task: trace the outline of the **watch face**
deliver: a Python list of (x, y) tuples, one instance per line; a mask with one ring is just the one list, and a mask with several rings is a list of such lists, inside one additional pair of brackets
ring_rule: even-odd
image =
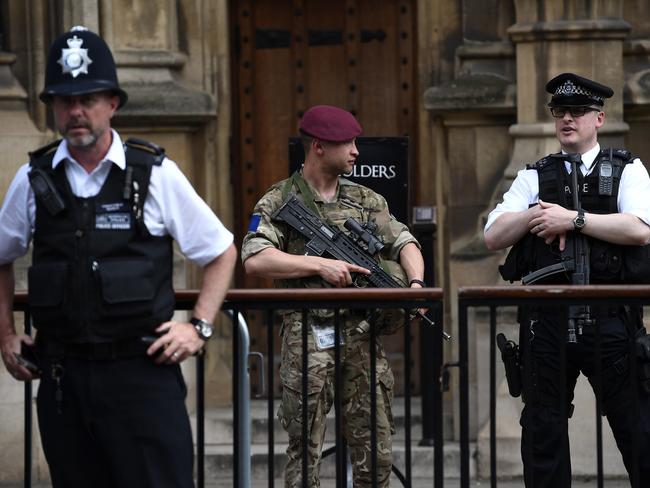
[(580, 229), (582, 229), (583, 228), (585, 224), (585, 220), (584, 216), (580, 215), (578, 215), (574, 220), (574, 224), (575, 228)]
[(202, 319), (198, 319), (193, 317), (190, 321), (194, 326), (199, 336), (204, 340), (208, 340), (212, 336), (213, 332), (213, 328), (212, 324), (211, 324), (206, 321)]
[(213, 329), (209, 324), (205, 323), (204, 322), (201, 326), (201, 335), (202, 335), (207, 338), (211, 337), (212, 333), (213, 333)]

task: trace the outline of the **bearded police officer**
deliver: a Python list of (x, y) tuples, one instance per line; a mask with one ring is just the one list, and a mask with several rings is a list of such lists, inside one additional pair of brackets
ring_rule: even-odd
[[(424, 267), (418, 243), (405, 226), (394, 219), (389, 212), (385, 199), (369, 189), (340, 176), (351, 172), (358, 154), (355, 139), (363, 130), (352, 114), (337, 107), (321, 105), (306, 110), (300, 125), (306, 156), (303, 168), (288, 179), (273, 185), (257, 203), (242, 249), (242, 259), (247, 273), (275, 279), (278, 287), (297, 288), (345, 287), (352, 285), (353, 274), (370, 272), (364, 268), (338, 260), (305, 255), (305, 239), (272, 216), (290, 194), (295, 194), (328, 224), (345, 232), (343, 224), (350, 216), (362, 223), (376, 223), (376, 234), (385, 245), (386, 261), (399, 262), (406, 275), (401, 277), (415, 287), (421, 287)], [(309, 358), (308, 439), (302, 439), (301, 385), (302, 357), (302, 312), (285, 311), (282, 324), (282, 358), (280, 374), (283, 391), (278, 416), (289, 437), (285, 487), (302, 487), (301, 455), (304, 447), (308, 451), (308, 486), (320, 486), (318, 472), (325, 430), (325, 419), (334, 399), (334, 345), (322, 346), (322, 337), (334, 334), (333, 310), (310, 310), (309, 315)], [(341, 394), (344, 435), (350, 448), (355, 486), (366, 487), (372, 484), (371, 459), (369, 348), (375, 346), (377, 353), (377, 480), (380, 487), (388, 486), (391, 469), (391, 436), (394, 430), (391, 411), (393, 375), (379, 339), (374, 345), (369, 343), (369, 322), (362, 312), (342, 311), (342, 382), (337, 393)]]
[[(15, 332), (12, 311), (14, 286), (13, 261), (24, 254), (33, 238), (33, 260), (28, 276), (30, 310), (37, 333), (34, 347), (41, 371), (37, 403), (40, 432), (54, 487), (192, 487), (192, 441), (188, 415), (184, 403), (186, 390), (178, 363), (199, 352), (211, 335), (211, 324), (227, 291), (236, 260), (233, 236), (200, 198), (179, 169), (157, 145), (138, 140), (123, 142), (110, 125), (112, 116), (127, 100), (127, 94), (119, 87), (113, 57), (103, 38), (79, 26), (57, 39), (51, 47), (41, 99), (52, 108), (55, 124), (64, 139), (30, 154), (30, 162), (19, 169), (7, 193), (0, 215), (0, 346), (5, 367), (18, 380), (30, 380), (40, 376), (17, 361), (20, 352), (34, 343), (30, 337)], [(172, 286), (173, 238), (183, 253), (204, 268), (203, 285), (190, 322), (172, 321), (174, 294)]]
[[(571, 73), (564, 73), (549, 81), (545, 88), (553, 95), (549, 104), (562, 154), (549, 156), (519, 172), (503, 200), (490, 214), (485, 229), (485, 242), (491, 250), (501, 249), (515, 244), (502, 270), (504, 278), (513, 280), (559, 262), (561, 253), (569, 245), (566, 238), (581, 235), (591, 249), (590, 283), (621, 283), (625, 278), (625, 258), (620, 246), (641, 246), (650, 242), (650, 179), (641, 161), (620, 149), (602, 149), (597, 141), (598, 131), (605, 123), (604, 100), (614, 95), (611, 88)], [(639, 320), (632, 320), (629, 307), (583, 307), (575, 335), (567, 334), (568, 312), (566, 308), (533, 308), (527, 310), (521, 324), (525, 406), (521, 418), (524, 471), (527, 487), (569, 487), (571, 480), (567, 418), (571, 416), (574, 388), (580, 371), (588, 377), (611, 427), (634, 487), (648, 486), (650, 482), (650, 400), (630, 377), (629, 345), (634, 336), (645, 332)], [(573, 207), (570, 159), (575, 159), (580, 208)], [(571, 283), (571, 273), (563, 272), (549, 275), (538, 283)]]

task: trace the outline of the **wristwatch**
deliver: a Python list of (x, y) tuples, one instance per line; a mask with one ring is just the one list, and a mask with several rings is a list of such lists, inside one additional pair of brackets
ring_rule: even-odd
[(190, 322), (195, 328), (200, 338), (205, 341), (209, 340), (213, 334), (214, 326), (210, 323), (203, 319), (195, 318), (197, 317), (191, 317)]
[(584, 210), (580, 209), (578, 212), (577, 216), (573, 219), (574, 229), (575, 230), (579, 232), (583, 229), (586, 223)]

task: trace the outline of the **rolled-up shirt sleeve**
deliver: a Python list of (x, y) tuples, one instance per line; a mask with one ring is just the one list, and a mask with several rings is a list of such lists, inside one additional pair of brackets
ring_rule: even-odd
[(27, 175), (30, 167), (26, 164), (20, 167), (9, 187), (0, 210), (0, 264), (10, 263), (21, 257), (27, 252), (32, 238), (35, 209), (34, 197)]
[(146, 226), (153, 235), (171, 235), (176, 241), (183, 255), (203, 267), (224, 252), (233, 242), (234, 236), (222, 223), (207, 204), (197, 193), (175, 162), (166, 158), (161, 165), (153, 168), (150, 181), (149, 192), (144, 208)]
[(279, 189), (275, 188), (265, 194), (257, 203), (252, 214), (247, 233), (243, 241), (241, 253), (241, 258), (242, 262), (265, 249), (272, 247), (280, 250), (285, 251), (286, 242), (285, 235), (280, 225), (273, 221), (272, 216), (282, 203), (282, 194)]

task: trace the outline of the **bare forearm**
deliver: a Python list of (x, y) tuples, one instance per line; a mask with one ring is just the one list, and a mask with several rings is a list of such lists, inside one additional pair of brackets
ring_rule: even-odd
[(244, 263), (246, 272), (252, 275), (276, 279), (301, 278), (311, 276), (318, 276), (332, 285), (338, 287), (351, 286), (353, 273), (369, 274), (369, 270), (360, 266), (343, 261), (315, 256), (294, 255), (286, 253), (274, 248), (267, 248), (248, 258)]
[(414, 279), (423, 280), (424, 272), (424, 261), (421, 253), (417, 246), (413, 243), (407, 243), (400, 251), (400, 263), (407, 275), (409, 282)]
[(212, 323), (222, 304), (231, 282), (237, 258), (237, 252), (235, 246), (231, 245), (227, 250), (212, 261), (204, 268), (203, 283), (193, 313), (195, 317), (204, 319)]
[[(586, 224), (582, 231), (585, 234), (611, 243), (625, 245), (644, 245), (650, 243), (650, 227), (634, 215), (622, 213), (614, 214), (593, 214), (587, 213), (585, 217)], [(571, 229), (573, 226), (571, 219)]]
[(15, 334), (15, 329), (13, 317), (13, 304), (15, 283), (14, 280), (13, 263), (0, 265), (0, 341), (6, 337)]
[(508, 212), (501, 215), (497, 218), (485, 233), (484, 237), (486, 245), (490, 250), (497, 250), (506, 248), (512, 245), (521, 239), (529, 230), (529, 221), (533, 218), (534, 210), (538, 207), (532, 207), (527, 210), (519, 212)]
[(256, 276), (277, 279), (301, 278), (318, 274), (320, 268), (318, 261), (322, 258), (311, 256), (295, 255), (284, 252), (274, 248), (267, 248), (250, 257), (244, 262), (244, 266), (247, 273)]
[[(585, 225), (582, 230), (583, 234), (614, 244), (629, 245), (646, 245), (650, 239), (650, 227), (633, 214), (623, 213), (603, 214), (585, 213)], [(577, 211), (564, 208), (556, 204), (541, 202), (540, 205), (542, 209), (529, 223), (532, 232), (547, 240), (574, 230), (574, 220), (577, 215)]]

